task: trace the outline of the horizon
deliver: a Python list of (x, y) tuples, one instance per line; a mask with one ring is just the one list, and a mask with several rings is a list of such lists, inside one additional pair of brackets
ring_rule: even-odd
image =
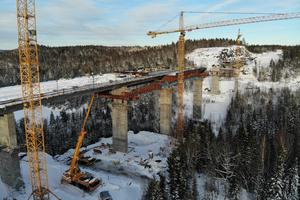
[[(48, 48), (55, 48), (70, 47), (74, 47), (83, 46), (81, 47), (88, 46), (93, 46), (97, 47), (101, 46), (106, 47), (142, 47), (140, 48), (149, 47), (155, 47), (171, 45), (173, 43), (170, 43), (168, 44), (149, 45), (146, 45), (142, 46), (138, 45), (118, 46), (100, 45), (102, 44), (95, 45), (91, 44), (78, 45), (74, 45), (58, 46), (52, 46), (41, 44), (36, 44), (39, 46), (44, 46)], [(287, 46), (285, 47), (292, 46), (299, 46), (300, 44), (289, 45), (273, 44), (251, 44), (243, 45), (243, 44), (240, 46), (256, 46), (254, 45), (261, 46)], [(10, 51), (17, 50), (20, 48), (18, 47), (17, 47), (13, 49), (0, 49), (0, 51)], [(224, 39), (222, 38), (204, 38), (200, 39), (196, 39), (199, 41), (204, 39), (209, 40), (220, 39)], [(215, 48), (213, 47), (202, 47), (205, 48)], [(226, 39), (232, 39), (230, 38), (223, 38)], [(219, 46), (217, 47), (221, 47), (223, 46)], [(235, 45), (230, 45), (233, 46)], [(176, 42), (175, 43), (176, 45)]]
[[(178, 42), (178, 34), (167, 34), (159, 35), (153, 39), (147, 35), (147, 31), (155, 31), (161, 26), (161, 31), (178, 29), (179, 23), (179, 18), (178, 13), (183, 10), (188, 11), (201, 11), (207, 13), (184, 13), (184, 25), (190, 25), (267, 15), (266, 13), (288, 13), (299, 12), (300, 8), (300, 1), (296, 0), (288, 0), (284, 1), (274, 0), (267, 0), (263, 3), (257, 0), (246, 2), (239, 0), (226, 0), (228, 1), (215, 0), (203, 3), (196, 3), (190, 0), (185, 1), (171, 0), (164, 1), (134, 0), (129, 2), (118, 0), (87, 0), (83, 2), (78, 0), (64, 0), (60, 1), (56, 0), (50, 2), (43, 0), (35, 2), (36, 16), (37, 40), (38, 44), (52, 47), (97, 45), (98, 46), (153, 46), (166, 45)], [(245, 38), (246, 42), (252, 45), (277, 45), (292, 46), (300, 44), (300, 24), (299, 19), (292, 19), (248, 24), (204, 29), (187, 32), (185, 39), (205, 39), (226, 38), (236, 40), (239, 28), (242, 35), (241, 39)], [(12, 50), (18, 48), (16, 5), (14, 1), (2, 0), (0, 8), (0, 49), (5, 50)], [(214, 12), (239, 12), (230, 14), (226, 13), (211, 13)], [(256, 13), (265, 13), (260, 15)]]

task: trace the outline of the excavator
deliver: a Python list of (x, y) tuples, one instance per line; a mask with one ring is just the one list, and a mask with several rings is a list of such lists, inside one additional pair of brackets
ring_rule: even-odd
[(86, 124), (95, 95), (96, 94), (94, 94), (91, 101), (85, 120), (79, 136), (75, 151), (72, 160), (71, 164), (69, 169), (64, 172), (62, 177), (62, 181), (72, 184), (86, 191), (92, 191), (101, 185), (101, 181), (97, 178), (93, 177), (93, 175), (89, 173), (86, 173), (82, 172), (78, 166), (79, 160), (83, 158), (83, 154), (80, 154), (80, 150), (82, 143), (84, 137), (87, 132), (84, 131), (85, 124)]

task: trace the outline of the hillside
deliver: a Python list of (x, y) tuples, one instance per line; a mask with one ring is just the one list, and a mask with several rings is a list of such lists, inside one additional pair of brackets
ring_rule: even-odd
[[(135, 46), (112, 47), (106, 46), (78, 46), (56, 47), (51, 47), (40, 45), (38, 47), (40, 74), (40, 78), (42, 81), (51, 80), (56, 80), (63, 77), (66, 78), (71, 78), (84, 75), (88, 73), (94, 72), (94, 74), (112, 72), (117, 69), (127, 69), (152, 67), (162, 65), (162, 66), (175, 67), (177, 66), (177, 45), (174, 43), (169, 45), (153, 46), (154, 47), (146, 46), (145, 47)], [(18, 50), (7, 51), (0, 54), (0, 86), (10, 85), (14, 85), (21, 82), (20, 81)], [(228, 39), (212, 39), (208, 40), (205, 39), (201, 40), (186, 40), (186, 54), (197, 48), (204, 47), (209, 47), (227, 45), (231, 45), (235, 43), (235, 41)]]

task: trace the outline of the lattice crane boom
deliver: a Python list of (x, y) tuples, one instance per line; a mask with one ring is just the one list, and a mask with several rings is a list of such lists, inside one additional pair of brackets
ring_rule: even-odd
[[(192, 25), (184, 27), (174, 30), (162, 31), (158, 32), (154, 31), (150, 31), (146, 34), (151, 36), (154, 37), (157, 35), (171, 33), (177, 32), (190, 31), (200, 29), (214, 28), (216, 27), (229, 26), (243, 24), (253, 23), (262, 22), (273, 21), (291, 19), (300, 18), (300, 12), (296, 12), (292, 13), (278, 14), (273, 15), (263, 16), (259, 16), (247, 18), (237, 19), (231, 20), (227, 20), (215, 22), (200, 24), (196, 25)], [(185, 12), (180, 12), (183, 13)]]
[(37, 40), (36, 33), (35, 0), (16, 0), (17, 12), (18, 36), (20, 69), (22, 89), (22, 96), (24, 104), (23, 108), (24, 112), (24, 118), (28, 156), (30, 175), (31, 179), (32, 193), (29, 198), (33, 195), (33, 199), (50, 199), (49, 192), (57, 198), (48, 188), (48, 183), (46, 161), (43, 129), (42, 112), (40, 92), (39, 67), (38, 62)]
[(183, 18), (183, 10), (180, 14), (179, 29), (164, 31), (156, 32), (158, 31), (150, 31), (146, 34), (153, 38), (157, 35), (164, 34), (179, 32), (180, 34), (178, 44), (178, 69), (179, 67), (178, 73), (179, 77), (178, 92), (178, 108), (177, 131), (177, 139), (182, 141), (184, 128), (183, 113), (183, 78), (182, 74), (184, 73), (184, 54), (185, 56), (184, 48), (184, 44), (185, 40), (184, 37), (186, 31), (190, 31), (200, 29), (213, 28), (218, 27), (235, 25), (252, 23), (282, 20), (300, 18), (300, 12), (289, 13), (281, 14), (277, 14), (265, 16), (261, 16), (246, 18), (230, 20), (214, 22), (188, 26), (184, 27)]

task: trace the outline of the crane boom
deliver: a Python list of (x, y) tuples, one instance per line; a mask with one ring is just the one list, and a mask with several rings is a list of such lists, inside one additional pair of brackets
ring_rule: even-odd
[(151, 31), (148, 32), (147, 35), (151, 35), (153, 37), (160, 34), (174, 33), (175, 32), (190, 31), (200, 29), (214, 28), (217, 27), (228, 26), (235, 25), (252, 23), (263, 22), (281, 20), (291, 19), (300, 18), (300, 12), (293, 12), (295, 13), (275, 14), (276, 15), (259, 16), (247, 18), (238, 19), (221, 21), (194, 25), (186, 26), (184, 29), (183, 27), (179, 29), (166, 31), (159, 32)]
[[(184, 57), (185, 53), (184, 48), (184, 40), (185, 32), (194, 30), (218, 27), (235, 25), (252, 23), (282, 20), (300, 18), (300, 12), (289, 13), (281, 14), (277, 14), (265, 16), (261, 16), (246, 18), (230, 20), (194, 25), (184, 27), (183, 18), (183, 10), (180, 14), (180, 18), (179, 29), (172, 30), (159, 32), (154, 31), (150, 31), (146, 34), (149, 35), (153, 38), (160, 34), (164, 34), (178, 32), (180, 33), (178, 44), (178, 98), (178, 106), (177, 129), (177, 138), (179, 141), (183, 139), (184, 124), (183, 111), (183, 78), (182, 74), (184, 73)], [(237, 77), (236, 78), (236, 85), (237, 83)], [(238, 72), (236, 70), (236, 75)], [(237, 90), (237, 85), (236, 88)]]
[(98, 179), (93, 177), (93, 176), (85, 174), (81, 172), (79, 167), (78, 166), (78, 160), (83, 157), (79, 157), (80, 151), (80, 149), (82, 145), (82, 142), (86, 133), (84, 129), (86, 123), (94, 100), (95, 94), (93, 94), (85, 120), (79, 136), (75, 151), (73, 156), (70, 168), (63, 173), (62, 180), (62, 181), (73, 184), (88, 191), (90, 191), (96, 189), (101, 183), (102, 182)]
[(84, 124), (81, 130), (81, 132), (78, 138), (78, 141), (76, 147), (71, 164), (70, 169), (70, 174), (73, 175), (71, 174), (76, 174), (77, 170), (77, 166), (75, 167), (76, 162), (78, 158), (78, 156), (80, 152), (80, 150), (84, 136), (87, 133), (84, 130), (85, 125), (87, 121), (90, 111), (92, 105), (94, 100), (95, 94), (93, 94), (93, 96), (91, 100), (89, 108), (85, 119)]
[(271, 21), (282, 20), (298, 18), (300, 18), (300, 12), (293, 12), (295, 13), (276, 14), (275, 15), (259, 16), (247, 18), (238, 19), (221, 21), (217, 22), (207, 23), (196, 25), (187, 26), (185, 29), (186, 31), (190, 31), (198, 29), (202, 29), (218, 27), (235, 25), (244, 24), (254, 23)]

